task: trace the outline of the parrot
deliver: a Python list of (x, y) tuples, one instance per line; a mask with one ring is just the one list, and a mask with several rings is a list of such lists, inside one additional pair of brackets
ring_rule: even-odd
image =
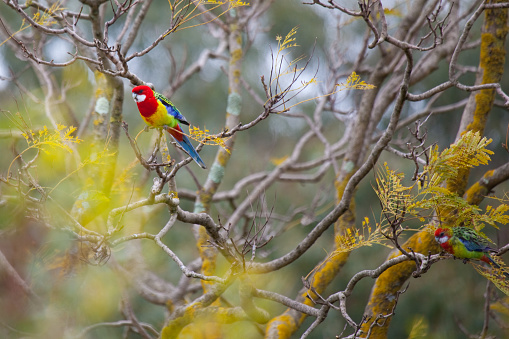
[(461, 226), (456, 227), (450, 227), (438, 228), (435, 232), (435, 238), (442, 248), (446, 251), (458, 258), (467, 259), (477, 259), (492, 265), (498, 268), (501, 267), (491, 259), (489, 252), (496, 251), (489, 246), (489, 241), (480, 235), (472, 228)]
[(133, 98), (136, 103), (141, 116), (147, 125), (158, 128), (166, 128), (166, 130), (175, 140), (201, 168), (205, 169), (207, 168), (205, 164), (198, 154), (188, 138), (183, 132), (179, 124), (189, 125), (189, 123), (172, 102), (161, 94), (154, 91), (148, 86), (143, 85), (132, 88), (132, 94)]

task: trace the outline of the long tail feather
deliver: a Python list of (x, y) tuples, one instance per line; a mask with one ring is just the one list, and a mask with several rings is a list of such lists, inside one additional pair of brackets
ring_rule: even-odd
[(174, 137), (174, 138), (179, 144), (185, 150), (187, 154), (193, 158), (193, 159), (201, 168), (206, 169), (207, 167), (189, 140), (186, 135), (182, 135), (182, 141), (180, 141)]

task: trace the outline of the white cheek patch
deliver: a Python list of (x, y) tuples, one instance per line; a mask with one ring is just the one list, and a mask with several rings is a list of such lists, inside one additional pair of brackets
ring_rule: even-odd
[(437, 238), (435, 239), (441, 244), (446, 242), (450, 239), (449, 238), (448, 236), (441, 236), (443, 237)]
[(135, 102), (142, 102), (146, 99), (146, 95), (142, 95), (134, 93), (132, 93), (133, 98)]

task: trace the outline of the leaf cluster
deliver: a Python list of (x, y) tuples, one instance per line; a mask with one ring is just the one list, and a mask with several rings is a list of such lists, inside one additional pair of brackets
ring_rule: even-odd
[(486, 147), (493, 141), (482, 136), (477, 132), (467, 132), (454, 144), (440, 152), (438, 146), (430, 147), (429, 162), (410, 185), (406, 185), (404, 173), (391, 169), (386, 162), (378, 172), (374, 189), (379, 199), (382, 208), (380, 220), (374, 227), (369, 226), (369, 219), (365, 218), (362, 226), (363, 232), (351, 232), (337, 237), (336, 241), (341, 247), (338, 251), (347, 251), (363, 246), (369, 246), (383, 243), (384, 235), (389, 236), (391, 230), (396, 224), (399, 229), (404, 231), (403, 222), (413, 219), (418, 219), (422, 224), (419, 229), (425, 228), (437, 221), (441, 223), (445, 221), (452, 227), (461, 225), (474, 227), (478, 232), (487, 224), (497, 228), (497, 224), (507, 224), (509, 220), (509, 205), (503, 202), (497, 206), (488, 205), (484, 211), (476, 205), (470, 205), (462, 198), (450, 191), (445, 185), (446, 181), (457, 176), (460, 170), (488, 164), (493, 153)]
[(218, 135), (214, 135), (210, 134), (208, 129), (201, 130), (198, 126), (190, 126), (189, 131), (189, 138), (197, 141), (202, 144), (207, 145), (216, 145), (222, 147), (226, 152), (230, 153), (230, 149), (226, 146), (226, 142), (232, 137), (222, 137)]
[(467, 132), (454, 144), (440, 152), (437, 146), (430, 148), (429, 162), (418, 176), (417, 180), (408, 186), (403, 184), (404, 174), (391, 170), (386, 163), (383, 171), (379, 171), (375, 190), (381, 203), (384, 215), (394, 218), (403, 218), (407, 221), (409, 217), (419, 218), (422, 222), (437, 218), (435, 221), (442, 222), (446, 221), (450, 227), (462, 225), (475, 227), (479, 231), (485, 223), (496, 227), (497, 223), (506, 224), (509, 220), (506, 213), (509, 208), (505, 203), (496, 207), (488, 206), (484, 213), (478, 206), (468, 204), (466, 200), (449, 190), (445, 185), (448, 180), (458, 176), (459, 171), (487, 164), (493, 152), (486, 148), (493, 141), (482, 136), (477, 132)]
[(496, 256), (492, 256), (491, 258), (495, 263), (495, 264), (488, 266), (477, 263), (471, 261), (469, 262), (480, 275), (491, 281), (494, 285), (508, 296), (509, 296), (509, 269), (500, 257)]
[(59, 148), (64, 149), (70, 153), (74, 152), (69, 145), (72, 143), (80, 144), (82, 140), (78, 139), (73, 135), (76, 130), (76, 128), (72, 126), (68, 127), (60, 124), (58, 124), (56, 129), (49, 131), (46, 125), (40, 130), (35, 132), (31, 130), (22, 134), (26, 141), (29, 147), (27, 148), (36, 148), (48, 154), (48, 147), (52, 149)]
[(49, 154), (56, 149), (61, 149), (70, 153), (74, 152), (70, 144), (79, 144), (82, 140), (76, 138), (73, 134), (76, 130), (76, 128), (72, 126), (68, 127), (60, 124), (58, 124), (56, 129), (50, 131), (45, 125), (40, 131), (34, 131), (30, 129), (27, 129), (26, 124), (22, 121), (21, 123), (17, 123), (18, 128), (22, 131), (22, 135), (25, 139), (28, 145), (28, 147), (20, 153), (12, 160), (7, 173), (11, 173), (11, 168), (15, 161), (28, 151), (34, 149)]
[(376, 244), (386, 246), (388, 246), (385, 237), (379, 228), (378, 224), (374, 230), (372, 226), (371, 227), (369, 222), (369, 218), (365, 217), (365, 218), (362, 222), (361, 228), (348, 228), (345, 233), (336, 237), (336, 241), (338, 249), (334, 253), (348, 252), (361, 247), (366, 246), (371, 246)]
[[(166, 33), (165, 36), (177, 31), (202, 25), (215, 20), (222, 16), (232, 9), (239, 7), (249, 6), (249, 3), (237, 0), (190, 0), (192, 1), (184, 0), (168, 0), (172, 14), (172, 16), (175, 20), (175, 24), (174, 28)], [(221, 7), (224, 6), (227, 8), (211, 20), (191, 25), (185, 26), (183, 25), (192, 20), (203, 16)], [(210, 7), (203, 7), (208, 6)]]
[[(46, 11), (37, 12), (33, 14), (32, 19), (34, 22), (43, 27), (48, 27), (53, 25), (57, 23), (53, 17), (58, 14), (64, 10), (59, 1), (57, 1), (50, 6)], [(16, 35), (32, 26), (23, 19), (20, 27), (17, 31), (13, 33), (5, 40), (0, 43), (0, 47), (4, 44), (15, 35)]]

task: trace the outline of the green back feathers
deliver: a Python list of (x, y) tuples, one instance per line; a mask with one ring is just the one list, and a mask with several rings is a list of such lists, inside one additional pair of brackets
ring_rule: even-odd
[(154, 91), (154, 95), (156, 99), (160, 100), (161, 102), (167, 106), (171, 106), (176, 109), (175, 105), (167, 98), (166, 97), (159, 93)]

